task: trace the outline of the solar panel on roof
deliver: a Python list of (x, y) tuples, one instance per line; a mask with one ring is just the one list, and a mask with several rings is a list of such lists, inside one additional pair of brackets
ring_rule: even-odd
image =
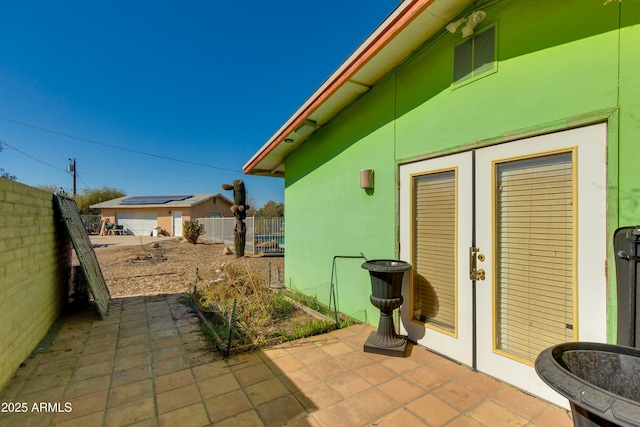
[(181, 201), (192, 197), (192, 195), (159, 195), (157, 196), (137, 196), (129, 197), (125, 199), (120, 202), (121, 205), (127, 205), (150, 204), (163, 204), (174, 201)]

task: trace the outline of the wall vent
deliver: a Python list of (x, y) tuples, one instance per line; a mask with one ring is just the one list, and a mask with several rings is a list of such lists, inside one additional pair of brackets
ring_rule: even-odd
[(480, 75), (494, 70), (496, 57), (495, 50), (495, 27), (491, 27), (484, 31), (476, 34), (454, 48), (454, 68), (453, 83), (454, 85), (471, 79)]

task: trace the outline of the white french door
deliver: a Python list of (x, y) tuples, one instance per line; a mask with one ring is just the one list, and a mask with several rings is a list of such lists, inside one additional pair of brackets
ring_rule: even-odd
[(400, 257), (413, 265), (409, 280), (405, 280), (403, 291), (402, 324), (409, 338), (431, 349), (468, 365), (472, 365), (472, 309), (472, 289), (468, 280), (468, 250), (472, 241), (472, 201), (471, 197), (472, 173), (472, 154), (468, 152), (400, 166), (400, 220), (401, 250)]
[(548, 346), (567, 341), (606, 341), (606, 124), (600, 124), (525, 139), (400, 166), (400, 257), (412, 264), (414, 268), (403, 289), (402, 325), (410, 338), (437, 352), (489, 374), (564, 407), (567, 402), (538, 379), (532, 366), (538, 353)]

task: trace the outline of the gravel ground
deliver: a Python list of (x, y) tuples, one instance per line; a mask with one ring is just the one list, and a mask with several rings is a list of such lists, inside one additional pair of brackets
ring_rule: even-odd
[(249, 269), (268, 280), (270, 268), (272, 273), (272, 286), (277, 286), (277, 271), (284, 278), (284, 257), (260, 256), (249, 255), (241, 258), (223, 254), (224, 245), (203, 240), (194, 245), (186, 242), (180, 238), (157, 238), (153, 241), (138, 239), (133, 236), (123, 236), (130, 239), (110, 239), (91, 236), (95, 251), (108, 287), (112, 297), (118, 297), (139, 295), (172, 294), (192, 291), (196, 280), (196, 268), (201, 281), (217, 277), (216, 271), (224, 264), (231, 264)]

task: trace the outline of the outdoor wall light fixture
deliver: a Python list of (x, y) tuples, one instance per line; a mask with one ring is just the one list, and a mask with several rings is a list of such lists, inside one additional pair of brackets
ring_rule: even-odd
[(306, 119), (304, 122), (295, 129), (295, 133), (296, 133), (303, 136), (309, 136), (314, 132), (316, 131), (318, 127), (316, 121), (310, 119)]
[(462, 36), (467, 37), (473, 34), (475, 27), (480, 23), (486, 18), (486, 12), (480, 10), (476, 10), (471, 13), (468, 17), (459, 19), (448, 24), (445, 28), (451, 33), (455, 33), (460, 26), (464, 23), (466, 24), (462, 29)]
[(462, 18), (460, 19), (452, 22), (445, 26), (447, 27), (445, 27), (451, 34), (455, 33), (460, 26), (465, 22), (466, 22), (466, 18)]
[(363, 189), (373, 189), (374, 187), (374, 170), (372, 169), (362, 169), (360, 172), (360, 188)]

